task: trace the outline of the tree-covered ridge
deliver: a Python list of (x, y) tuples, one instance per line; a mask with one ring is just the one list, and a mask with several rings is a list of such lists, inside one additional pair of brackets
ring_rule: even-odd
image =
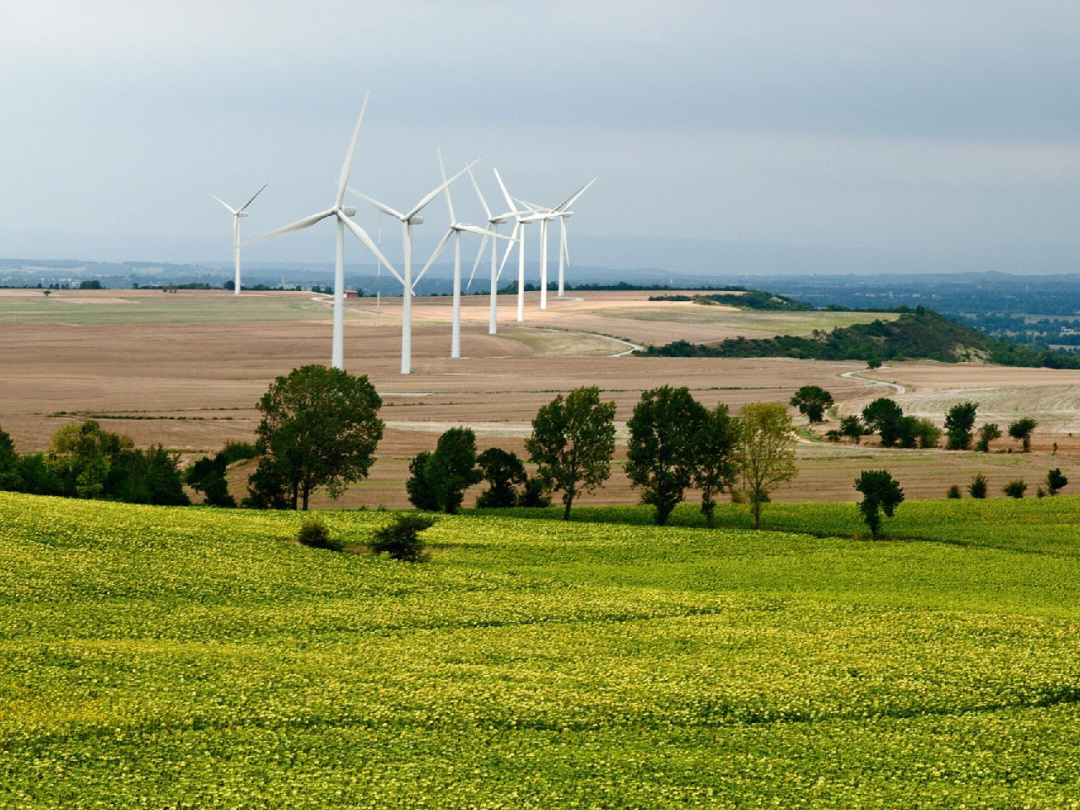
[(704, 305), (722, 305), (754, 310), (771, 311), (810, 311), (816, 309), (812, 304), (761, 290), (747, 290), (741, 293), (735, 292), (706, 293), (691, 295), (662, 295), (650, 296), (649, 301), (689, 301)]
[(985, 335), (926, 308), (920, 307), (913, 310), (902, 309), (898, 318), (891, 321), (876, 320), (806, 336), (783, 335), (770, 338), (751, 339), (740, 337), (713, 344), (693, 344), (686, 341), (678, 341), (662, 346), (650, 346), (640, 354), (651, 356), (696, 357), (789, 357), (801, 359), (880, 361), (910, 359), (928, 359), (946, 362), (983, 361), (1009, 366), (1064, 368), (1080, 368), (1080, 357), (1061, 351), (1040, 350)]

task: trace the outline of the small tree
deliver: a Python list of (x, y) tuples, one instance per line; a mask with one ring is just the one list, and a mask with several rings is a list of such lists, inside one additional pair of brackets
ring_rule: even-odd
[(949, 499), (959, 499), (962, 497), (961, 490), (959, 486), (954, 484), (949, 487), (947, 491), (946, 497)]
[(457, 512), (469, 487), (481, 481), (483, 476), (477, 466), (475, 435), (472, 429), (463, 427), (449, 429), (440, 436), (434, 453), (419, 453), (409, 466), (413, 476), (405, 483), (410, 499), (418, 508), (433, 511), (437, 510), (452, 514)]
[(1026, 483), (1021, 479), (1016, 479), (1005, 484), (1003, 488), (1003, 492), (1006, 496), (1019, 499), (1024, 497), (1027, 487)]
[(859, 444), (863, 435), (865, 435), (866, 429), (858, 415), (850, 415), (842, 418), (840, 424), (840, 431), (843, 436), (849, 439), (855, 444)]
[(347, 484), (365, 478), (374, 460), (374, 451), (383, 434), (384, 422), (377, 416), (382, 400), (366, 377), (355, 377), (342, 370), (309, 364), (276, 379), (257, 404), (262, 418), (256, 430), (260, 449), (273, 460), (271, 466), (286, 484), (294, 509), (300, 504), (306, 511), (312, 491), (325, 486), (333, 498), (340, 497)]
[(412, 562), (420, 562), (426, 559), (425, 545), (419, 534), (432, 526), (433, 522), (430, 518), (415, 514), (401, 514), (396, 516), (392, 523), (380, 528), (374, 533), (370, 549), (376, 555), (384, 553), (394, 559)]
[(641, 501), (656, 507), (656, 523), (664, 526), (671, 511), (683, 498), (684, 490), (691, 485), (696, 467), (695, 436), (705, 420), (707, 412), (691, 395), (686, 387), (677, 388), (663, 387), (644, 391), (627, 424), (629, 430), (627, 476), (635, 487), (642, 488)]
[(977, 499), (985, 499), (988, 491), (988, 483), (986, 477), (980, 473), (975, 475), (968, 487), (969, 492), (972, 498)]
[(954, 450), (965, 450), (970, 447), (978, 403), (967, 401), (953, 405), (948, 409), (945, 419), (945, 428), (947, 436), (947, 449)]
[(693, 442), (696, 459), (693, 482), (702, 492), (701, 510), (708, 528), (712, 527), (716, 501), (719, 494), (733, 486), (738, 474), (735, 452), (738, 435), (737, 424), (730, 418), (727, 405), (717, 404), (716, 409), (703, 413), (701, 424), (694, 437)]
[(740, 410), (739, 429), (736, 457), (754, 517), (755, 529), (761, 529), (761, 505), (769, 500), (769, 492), (780, 483), (794, 479), (796, 475), (794, 426), (785, 406), (774, 403), (749, 403)]
[(564, 398), (561, 394), (539, 410), (532, 423), (532, 434), (525, 444), (531, 462), (537, 465), (537, 472), (548, 488), (555, 492), (561, 492), (564, 509), (563, 518), (568, 521), (573, 501), (578, 494), (595, 490), (608, 478), (615, 444), (615, 403), (600, 403), (598, 387), (584, 387), (573, 390)]
[(484, 479), (488, 484), (488, 488), (481, 493), (477, 500), (477, 506), (483, 508), (504, 508), (516, 506), (520, 500), (518, 489), (526, 484), (526, 473), (523, 463), (515, 453), (493, 447), (486, 450), (478, 456), (477, 463)]
[(881, 397), (873, 401), (864, 408), (862, 414), (864, 422), (870, 429), (880, 434), (882, 447), (894, 447), (904, 434), (903, 414), (902, 410), (896, 402), (889, 398)]
[(19, 475), (20, 459), (15, 449), (13, 441), (8, 433), (0, 429), (0, 490), (11, 491), (17, 491), (21, 489), (21, 476)]
[(978, 440), (976, 444), (975, 449), (980, 452), (989, 452), (989, 447), (991, 442), (1001, 437), (1002, 434), (997, 423), (986, 423), (980, 429), (978, 435)]
[(1068, 479), (1059, 468), (1055, 468), (1048, 471), (1047, 476), (1045, 480), (1046, 490), (1049, 495), (1054, 496), (1063, 488), (1068, 484)]
[(815, 385), (806, 385), (797, 390), (790, 401), (790, 405), (797, 408), (812, 424), (823, 422), (825, 413), (834, 403), (832, 395), (824, 389)]
[(886, 517), (892, 517), (895, 509), (904, 499), (903, 490), (886, 470), (863, 471), (855, 483), (855, 487), (863, 496), (859, 508), (864, 520), (870, 529), (872, 537), (876, 539), (879, 535), (883, 512)]
[(937, 447), (940, 442), (942, 431), (928, 419), (922, 418), (913, 418), (912, 426), (914, 435), (917, 440), (918, 447), (924, 449)]
[(1031, 436), (1034, 430), (1037, 426), (1037, 422), (1033, 419), (1029, 417), (1024, 417), (1010, 424), (1008, 431), (1011, 438), (1022, 443), (1022, 452), (1026, 453), (1030, 452), (1031, 442)]

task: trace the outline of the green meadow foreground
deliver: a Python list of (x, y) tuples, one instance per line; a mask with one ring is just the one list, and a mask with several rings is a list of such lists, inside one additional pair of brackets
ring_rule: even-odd
[[(300, 515), (134, 506), (0, 494), (0, 807), (710, 807), (801, 806), (1080, 807), (1080, 498), (905, 503), (887, 530), (908, 540), (859, 540), (854, 505), (770, 506), (764, 522), (792, 533), (747, 533), (745, 507), (723, 507), (720, 529), (641, 526), (648, 513), (635, 508), (580, 510), (581, 521), (564, 524), (548, 513), (443, 517), (424, 536), (436, 549), (423, 565), (309, 549), (294, 543)], [(321, 515), (336, 535), (363, 545), (388, 513), (328, 512)], [(676, 523), (695, 520), (688, 506), (674, 516)]]

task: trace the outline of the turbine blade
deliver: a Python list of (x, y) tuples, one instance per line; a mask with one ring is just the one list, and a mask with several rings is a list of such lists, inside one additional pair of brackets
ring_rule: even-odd
[(496, 178), (509, 209), (516, 213), (518, 210), (509, 194), (503, 181), (497, 170), (498, 169), (493, 169)]
[(238, 212), (243, 212), (254, 200), (267, 186), (269, 184), (264, 184), (264, 186), (257, 191), (243, 206), (238, 209)]
[(556, 211), (566, 210), (571, 205), (594, 183), (595, 183), (597, 178), (593, 178), (561, 204), (554, 209)]
[(443, 182), (450, 221), (451, 223), (455, 223), (456, 219), (453, 208), (452, 203), (449, 186), (448, 184), (441, 152), (441, 148), (437, 148), (441, 178)]
[(413, 281), (413, 289), (426, 272), (441, 253), (448, 242), (454, 231), (453, 227), (448, 229), (439, 243), (433, 254), (420, 272)]
[(519, 198), (515, 198), (515, 201), (526, 206), (534, 212), (550, 212), (552, 209), (523, 200)]
[(517, 239), (517, 235), (521, 227), (523, 227), (521, 223), (517, 221), (511, 235), (511, 240), (507, 247), (498, 269), (496, 276), (496, 282), (500, 278), (503, 269)]
[(455, 227), (459, 230), (483, 236), (485, 241), (492, 236), (499, 239), (508, 239), (508, 237), (504, 235), (494, 234), (489, 230), (481, 228), (477, 226), (458, 223)]
[(327, 217), (336, 214), (333, 208), (302, 219), (290, 224), (269, 232), (249, 241), (242, 243), (242, 246), (248, 246), (275, 236), (309, 227)]
[(336, 205), (341, 206), (346, 188), (360, 128), (370, 93), (369, 91), (365, 96), (362, 106), (352, 137), (347, 155), (342, 168), (336, 199)]
[(489, 232), (485, 232), (484, 238), (483, 238), (472, 269), (469, 276), (466, 288), (467, 290), (471, 288), (471, 285), (480, 260), (481, 259), (487, 244), (489, 236), (493, 235)]
[(406, 215), (405, 220), (410, 219), (428, 204), (440, 193), (479, 161), (474, 161), (467, 166), (441, 185), (427, 195), (412, 209)]
[(367, 196), (351, 187), (347, 187), (347, 191), (364, 200), (382, 212), (402, 221), (407, 220), (406, 216), (384, 204)]
[(470, 169), (468, 173), (486, 216), (490, 222), (492, 218), (492, 214), (481, 191), (474, 175)]
[(340, 219), (345, 225), (377, 259), (400, 283), (404, 284), (404, 280), (387, 260), (373, 241), (366, 232), (357, 224), (344, 215), (338, 215)]
[(222, 205), (234, 215), (238, 213), (238, 211), (234, 209), (222, 200), (211, 193), (210, 196), (217, 201)]

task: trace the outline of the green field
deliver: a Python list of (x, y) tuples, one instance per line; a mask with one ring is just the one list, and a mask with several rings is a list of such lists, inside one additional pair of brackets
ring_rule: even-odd
[(312, 300), (311, 293), (290, 295), (250, 293), (237, 297), (224, 292), (216, 296), (157, 293), (124, 296), (119, 290), (113, 298), (121, 298), (124, 302), (96, 303), (85, 297), (65, 302), (63, 290), (48, 298), (41, 296), (0, 296), (0, 323), (59, 323), (79, 325), (115, 325), (303, 321), (330, 319), (329, 306)]
[(857, 324), (869, 323), (876, 320), (891, 321), (898, 317), (897, 313), (812, 311), (779, 312), (754, 310), (743, 310), (721, 306), (706, 306), (680, 303), (665, 305), (653, 304), (649, 307), (633, 308), (622, 308), (616, 311), (597, 310), (592, 314), (637, 320), (711, 325), (774, 335), (807, 335), (816, 330), (828, 331)]
[[(1080, 499), (905, 503), (889, 529), (913, 539), (874, 542), (858, 539), (853, 506), (768, 507), (767, 524), (840, 537), (744, 532), (742, 507), (721, 509), (726, 528), (648, 527), (646, 509), (585, 510), (570, 524), (529, 515), (443, 517), (427, 535), (436, 548), (425, 566), (308, 549), (292, 543), (300, 515), (157, 508), (0, 494), (0, 806), (11, 807), (962, 807), (1080, 807), (1080, 569)], [(321, 514), (337, 535), (362, 544), (390, 516), (376, 511)], [(689, 506), (675, 519), (695, 520)]]

